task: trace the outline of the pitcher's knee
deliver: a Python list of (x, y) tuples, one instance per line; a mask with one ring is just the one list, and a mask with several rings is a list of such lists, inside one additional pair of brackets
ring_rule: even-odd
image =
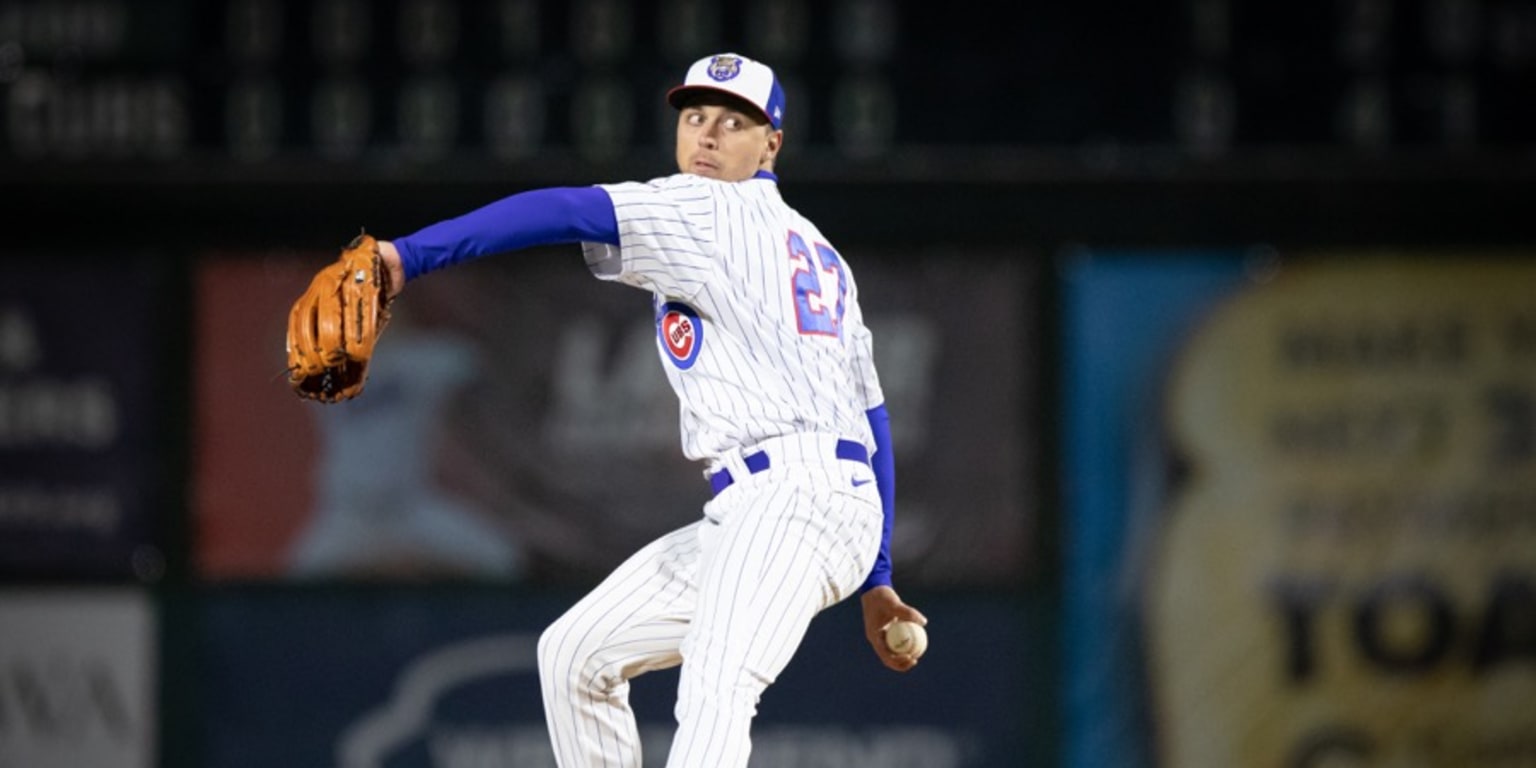
[(574, 673), (581, 665), (575, 662), (576, 641), (571, 638), (563, 617), (550, 625), (541, 633), (537, 648), (537, 655), (539, 675), (544, 687), (549, 691), (552, 687), (562, 692), (569, 692), (570, 687), (577, 683)]
[(538, 645), (538, 668), (542, 684), (547, 694), (567, 698), (578, 692), (590, 694), (608, 690), (615, 683), (602, 673), (606, 664), (602, 639), (592, 627), (579, 625), (567, 614), (546, 628), (540, 637)]

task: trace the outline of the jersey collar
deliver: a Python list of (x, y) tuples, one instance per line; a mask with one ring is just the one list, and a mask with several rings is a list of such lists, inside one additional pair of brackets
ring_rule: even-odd
[(752, 178), (757, 179), (765, 179), (777, 183), (778, 179), (776, 175), (772, 172), (767, 170), (760, 170), (756, 171)]

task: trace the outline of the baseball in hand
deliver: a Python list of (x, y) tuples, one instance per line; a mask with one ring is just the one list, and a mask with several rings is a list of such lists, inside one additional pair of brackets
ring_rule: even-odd
[(899, 654), (908, 654), (915, 658), (921, 657), (927, 649), (927, 636), (925, 628), (920, 624), (909, 621), (899, 620), (890, 624), (885, 630), (885, 638), (888, 648), (892, 651)]

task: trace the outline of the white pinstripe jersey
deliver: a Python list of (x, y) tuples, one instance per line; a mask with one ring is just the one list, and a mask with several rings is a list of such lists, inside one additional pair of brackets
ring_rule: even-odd
[(807, 432), (830, 433), (863, 442), (872, 453), (874, 447), (865, 411), (884, 401), (872, 357), (871, 336), (863, 321), (852, 271), (814, 224), (784, 203), (774, 179), (761, 176), (741, 182), (723, 182), (686, 173), (646, 181), (601, 185), (613, 201), (621, 246), (584, 242), (584, 256), (595, 275), (652, 291), (655, 296), (658, 352), (679, 402), (683, 454), (714, 466), (721, 455), (779, 435)]

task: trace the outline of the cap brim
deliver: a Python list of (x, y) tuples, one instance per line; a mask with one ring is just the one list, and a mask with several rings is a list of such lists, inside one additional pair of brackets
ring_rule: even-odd
[(754, 113), (763, 117), (771, 127), (774, 123), (772, 118), (762, 109), (748, 99), (733, 91), (727, 89), (705, 85), (680, 85), (669, 90), (666, 95), (666, 100), (672, 107), (681, 109), (683, 99), (690, 94), (700, 92), (711, 92), (726, 95), (737, 101)]

